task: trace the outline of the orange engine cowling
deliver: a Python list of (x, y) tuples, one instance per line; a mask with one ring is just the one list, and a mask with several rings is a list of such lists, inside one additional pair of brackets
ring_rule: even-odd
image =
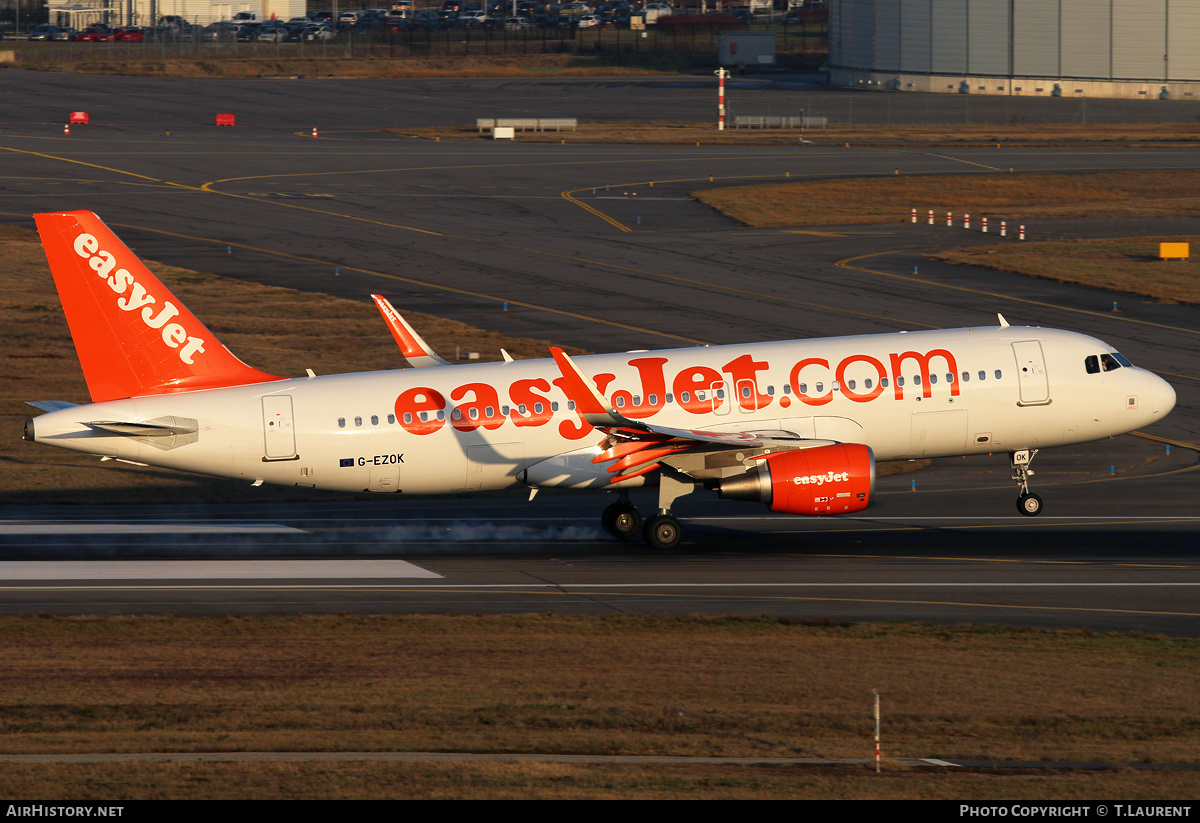
[(769, 506), (773, 511), (806, 515), (827, 515), (860, 511), (868, 506), (875, 482), (875, 465), (871, 448), (860, 444), (834, 444), (814, 448), (780, 452), (761, 459), (758, 466), (744, 474), (722, 480), (717, 487), (719, 497), (730, 499), (756, 500)]

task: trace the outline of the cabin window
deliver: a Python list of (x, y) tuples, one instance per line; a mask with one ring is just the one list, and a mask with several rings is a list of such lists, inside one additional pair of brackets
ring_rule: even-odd
[(569, 410), (574, 411), (576, 407), (575, 403), (573, 400), (569, 400), (567, 405), (568, 409)]
[(981, 369), (978, 373), (978, 379), (982, 381), (986, 379), (986, 372), (982, 370)]
[(808, 393), (807, 388), (807, 384), (801, 383), (798, 388), (800, 394), (805, 395)]
[(388, 414), (387, 418), (389, 425), (394, 425), (396, 422), (396, 418), (394, 414)]
[(651, 394), (648, 398), (649, 403), (652, 407), (658, 405), (657, 399), (657, 395)]
[(488, 406), (485, 407), (486, 415), (489, 419), (495, 417), (494, 407)]
[(903, 387), (904, 385), (904, 379), (901, 375), (896, 378), (896, 383), (898, 387)]
[(632, 399), (632, 404), (635, 406), (641, 405), (641, 399), (639, 395), (634, 395)]
[(998, 369), (994, 371), (994, 375), (996, 379), (1001, 379), (1002, 377), (1002, 371)]
[(767, 395), (773, 397), (775, 394), (775, 386), (771, 385), (767, 387)]
[(622, 396), (618, 396), (615, 398), (616, 402), (615, 405), (619, 408), (623, 408), (625, 405), (625, 398)]
[(559, 412), (559, 405), (557, 401), (553, 401), (551, 404), (551, 411), (555, 413)]
[(361, 416), (357, 416), (353, 419), (356, 427), (361, 427), (362, 425), (362, 420)]
[(743, 386), (741, 389), (741, 393), (742, 397), (747, 399), (751, 397), (751, 390), (749, 386)]
[(1106, 353), (1101, 355), (1100, 356), (1100, 363), (1102, 368), (1105, 372), (1112, 371), (1121, 367), (1121, 363), (1111, 354)]
[(889, 378), (885, 377), (880, 379), (880, 386), (883, 388), (887, 388), (889, 385)]
[(523, 416), (527, 415), (527, 408), (525, 404), (520, 404), (518, 407), (519, 414)]
[(462, 412), (460, 408), (456, 408), (452, 410), (451, 415), (452, 420), (456, 421), (462, 419)]
[(847, 386), (849, 390), (853, 391), (856, 387), (856, 381), (852, 380), (851, 380), (847, 382)]
[(344, 429), (346, 426), (346, 422), (345, 418), (339, 418), (338, 421), (338, 427)]
[(534, 406), (534, 410), (536, 414), (542, 414), (544, 410), (544, 406), (541, 402), (537, 402)]
[(715, 393), (717, 399), (724, 399), (725, 394), (723, 389), (717, 389)]
[(835, 380), (832, 384), (832, 391), (840, 391), (840, 384), (839, 382)]
[(501, 416), (505, 417), (509, 416), (511, 410), (509, 406), (505, 405), (501, 407)]
[(969, 382), (970, 377), (969, 376), (969, 372), (964, 371), (961, 376), (962, 380), (962, 382)]
[(428, 422), (428, 412), (422, 410), (419, 415), (422, 422)]
[[(937, 382), (937, 375), (932, 373), (929, 377), (930, 384), (936, 384)], [(919, 377), (918, 379), (918, 384), (919, 382)]]
[(666, 394), (665, 399), (667, 404), (673, 404), (674, 401), (673, 394), (670, 393)]
[(690, 402), (690, 392), (686, 391), (682, 391), (680, 395), (681, 402), (686, 403)]
[(917, 386), (921, 385), (921, 379), (920, 375), (917, 375), (913, 377), (914, 385), (918, 385)]
[(412, 414), (408, 412), (405, 412), (403, 418), (405, 423), (410, 425), (413, 421)]
[(445, 421), (445, 412), (439, 409), (436, 413), (436, 417), (438, 421)]
[(371, 418), (371, 423), (374, 427), (375, 426), (379, 425), (379, 417), (376, 415), (372, 415)]
[(703, 401), (707, 398), (704, 391), (699, 391), (695, 394), (698, 401)]
[(955, 381), (955, 377), (953, 373), (947, 373), (946, 378), (947, 383), (953, 384)]

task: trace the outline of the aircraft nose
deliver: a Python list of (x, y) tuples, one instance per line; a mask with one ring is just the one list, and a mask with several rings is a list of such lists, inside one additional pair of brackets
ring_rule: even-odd
[(1156, 420), (1164, 417), (1174, 408), (1176, 401), (1176, 393), (1173, 387), (1166, 381), (1155, 375), (1152, 391), (1153, 405), (1153, 413)]

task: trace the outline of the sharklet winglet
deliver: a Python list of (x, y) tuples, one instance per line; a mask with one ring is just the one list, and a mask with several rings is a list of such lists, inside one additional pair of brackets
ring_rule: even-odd
[(450, 362), (439, 356), (407, 322), (385, 297), (372, 293), (372, 298), (385, 321), (402, 354), (412, 367), (419, 368), (451, 365)]

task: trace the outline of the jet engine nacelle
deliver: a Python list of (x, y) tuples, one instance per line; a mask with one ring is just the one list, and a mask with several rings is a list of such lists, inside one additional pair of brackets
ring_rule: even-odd
[(860, 444), (834, 444), (809, 449), (793, 450), (772, 454), (760, 460), (758, 466), (744, 474), (722, 480), (716, 488), (721, 498), (759, 501), (769, 506), (773, 511), (805, 515), (837, 514), (860, 511), (868, 506), (875, 482), (875, 464), (871, 448)]

